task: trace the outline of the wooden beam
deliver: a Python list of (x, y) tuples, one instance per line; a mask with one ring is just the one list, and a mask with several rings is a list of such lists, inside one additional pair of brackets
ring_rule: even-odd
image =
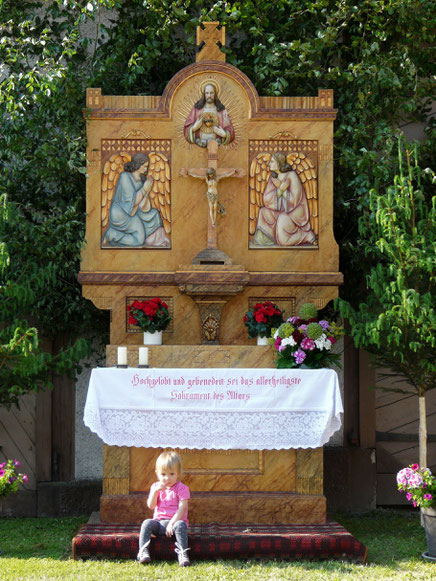
[(360, 437), (360, 448), (375, 448), (376, 442), (376, 424), (375, 405), (376, 401), (375, 392), (375, 371), (370, 364), (370, 356), (368, 352), (361, 350), (359, 352), (359, 383)]

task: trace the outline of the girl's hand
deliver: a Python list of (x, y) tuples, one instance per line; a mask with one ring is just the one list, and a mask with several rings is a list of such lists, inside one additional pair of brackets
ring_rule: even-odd
[(172, 536), (174, 531), (173, 532), (174, 523), (173, 523), (170, 521), (167, 526), (166, 529), (166, 536), (168, 537)]

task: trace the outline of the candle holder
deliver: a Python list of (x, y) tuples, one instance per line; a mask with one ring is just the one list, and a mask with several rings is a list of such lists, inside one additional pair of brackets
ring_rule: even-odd
[(150, 368), (150, 365), (146, 364), (147, 365), (142, 364), (138, 364), (138, 368)]
[(126, 364), (117, 364), (116, 367), (119, 368), (124, 368), (124, 369), (128, 368), (128, 365)]

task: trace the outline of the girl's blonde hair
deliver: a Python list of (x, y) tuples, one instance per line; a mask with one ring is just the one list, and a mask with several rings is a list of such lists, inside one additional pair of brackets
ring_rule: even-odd
[(164, 470), (177, 469), (177, 473), (180, 478), (182, 475), (182, 465), (180, 457), (176, 452), (172, 451), (165, 451), (159, 455), (156, 461), (155, 468), (155, 472), (160, 472)]

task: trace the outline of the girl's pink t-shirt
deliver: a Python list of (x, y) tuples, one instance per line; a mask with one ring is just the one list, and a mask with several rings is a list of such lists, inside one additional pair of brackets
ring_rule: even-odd
[[(190, 492), (188, 486), (178, 481), (170, 488), (159, 491), (157, 498), (157, 503), (154, 509), (153, 519), (158, 520), (170, 520), (177, 511), (180, 500), (190, 500)], [(187, 518), (188, 510), (187, 508), (185, 513), (181, 518), (188, 526), (189, 524)], [(158, 481), (151, 486), (150, 493), (159, 486)]]

